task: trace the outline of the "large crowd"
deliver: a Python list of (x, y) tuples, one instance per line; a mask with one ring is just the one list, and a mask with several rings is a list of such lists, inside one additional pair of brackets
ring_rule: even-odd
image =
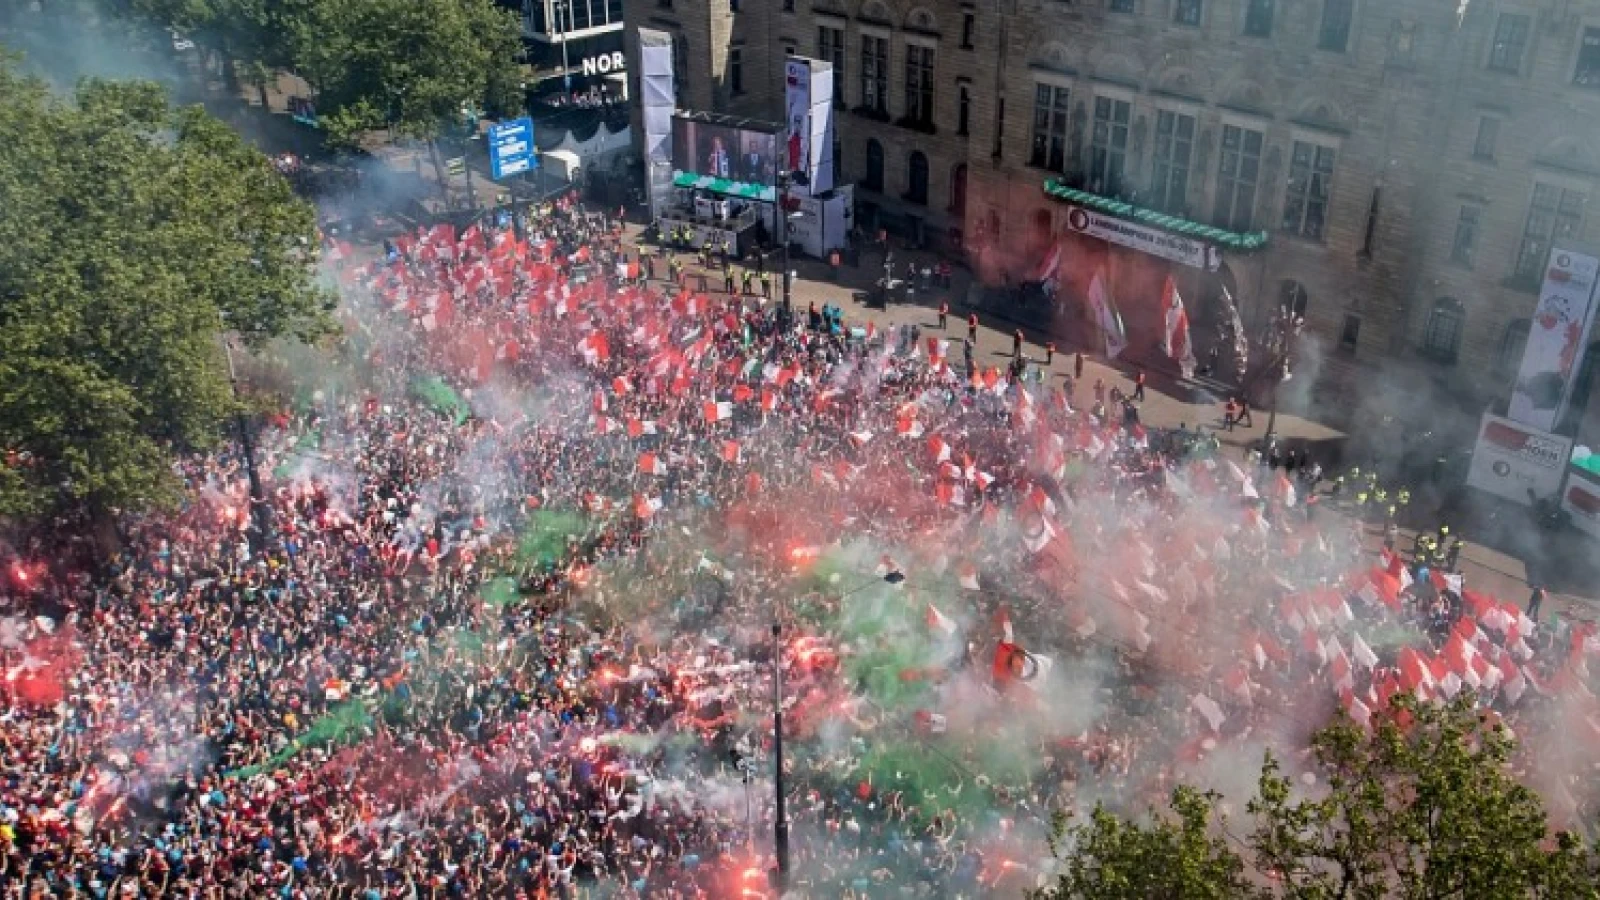
[(81, 566), (43, 542), (19, 548), (4, 587), (5, 712), (0, 730), (0, 897), (770, 897), (773, 665), (782, 667), (792, 888), (800, 896), (1013, 896), (1048, 875), (1050, 818), (1102, 800), (1137, 811), (1187, 780), (1222, 787), (1242, 806), (1262, 748), (1295, 749), (1337, 709), (1368, 725), (1401, 690), (1429, 699), (1470, 687), (1525, 738), (1523, 767), (1563, 824), (1593, 819), (1592, 733), (1553, 752), (1538, 734), (1595, 716), (1584, 660), (1597, 646), (1584, 628), (1543, 623), (1439, 570), (1363, 550), (1360, 525), (1305, 501), (1315, 484), (1266, 464), (1235, 462), (1197, 431), (1146, 429), (1132, 400), (1046, 380), (1028, 366), (984, 367), (939, 332), (851, 323), (845, 311), (789, 315), (772, 299), (647, 279), (617, 220), (567, 199), (499, 221), (406, 234), (369, 263), (356, 248), (330, 240), (346, 335), (335, 353), (281, 352), (289, 403), (262, 425), (254, 455), (266, 488), (254, 501), (240, 445), (184, 460), (185, 503), (176, 511), (124, 519), (110, 564)]

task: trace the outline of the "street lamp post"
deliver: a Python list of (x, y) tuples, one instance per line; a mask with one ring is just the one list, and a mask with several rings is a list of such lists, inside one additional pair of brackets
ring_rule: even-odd
[[(231, 392), (236, 404), (235, 422), (244, 456), (250, 490), (249, 513), (253, 525), (246, 531), (253, 556), (261, 554), (265, 548), (270, 527), (263, 488), (256, 465), (252, 435), (242, 407), (238, 406), (238, 380), (230, 343), (225, 330), (221, 335), (229, 372)], [(261, 700), (265, 703), (267, 695), (266, 687), (257, 656), (256, 641), (248, 616), (243, 615), (239, 602), (242, 588), (235, 588), (234, 611), (240, 615), (249, 649), (249, 655), (252, 671)]]
[[(570, 64), (568, 54), (568, 35), (572, 19), (571, 0), (554, 0), (555, 10), (558, 14), (558, 25), (560, 33), (564, 87), (565, 96), (570, 101), (572, 94)], [(559, 18), (559, 14), (564, 8), (566, 16), (564, 23)]]
[(787, 889), (789, 872), (789, 828), (786, 815), (786, 804), (784, 783), (783, 730), (783, 703), (782, 670), (783, 659), (782, 626), (774, 622), (771, 629), (773, 639), (774, 743), (775, 766), (774, 775), (775, 807), (774, 840), (776, 866), (775, 873), (775, 886), (780, 897)]

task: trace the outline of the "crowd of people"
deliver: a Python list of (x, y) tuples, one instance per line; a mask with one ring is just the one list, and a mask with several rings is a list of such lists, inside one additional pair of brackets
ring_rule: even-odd
[[(1337, 710), (1369, 724), (1397, 691), (1444, 697), (1468, 686), (1526, 737), (1588, 715), (1587, 631), (1543, 624), (1443, 573), (1363, 550), (1360, 524), (1310, 507), (1276, 468), (1235, 465), (1210, 437), (1104, 414), (1069, 387), (952, 358), (950, 341), (915, 330), (788, 314), (772, 299), (641, 278), (618, 221), (565, 198), (497, 226), (437, 227), (399, 238), (376, 260), (334, 243), (346, 338), (336, 353), (280, 352), (285, 401), (252, 447), (265, 490), (253, 499), (242, 445), (184, 460), (182, 509), (125, 519), (109, 566), (70, 565), (43, 541), (20, 548), (4, 586), (5, 713), (0, 729), (0, 897), (773, 897), (773, 668), (783, 672), (791, 890), (800, 896), (1008, 896), (1048, 878), (1051, 815), (1104, 800), (1130, 812), (1158, 803), (1180, 781), (1221, 787), (1241, 807), (1262, 748), (1295, 749)], [(1591, 757), (1567, 742), (1562, 756), (1521, 762), (1563, 820), (1592, 820)]]

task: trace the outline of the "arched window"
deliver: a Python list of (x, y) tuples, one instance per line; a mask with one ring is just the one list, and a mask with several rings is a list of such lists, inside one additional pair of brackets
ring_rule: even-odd
[(953, 167), (951, 177), (949, 211), (958, 216), (963, 216), (966, 210), (967, 166), (964, 162)]
[(909, 155), (908, 166), (908, 187), (905, 197), (908, 201), (921, 204), (927, 204), (929, 175), (929, 164), (926, 155), (920, 151), (914, 151)]
[(1506, 325), (1496, 354), (1495, 371), (1502, 375), (1508, 375), (1517, 371), (1524, 353), (1530, 329), (1530, 319), (1516, 319)]
[(1423, 353), (1445, 362), (1454, 362), (1458, 352), (1465, 319), (1465, 312), (1461, 303), (1454, 298), (1444, 297), (1436, 300), (1429, 314), (1423, 339)]
[(866, 168), (863, 186), (869, 190), (881, 192), (883, 184), (884, 160), (884, 152), (881, 143), (875, 139), (869, 139), (866, 146)]
[(1295, 318), (1304, 318), (1309, 300), (1308, 293), (1302, 284), (1292, 279), (1286, 279), (1281, 283), (1280, 294), (1280, 308), (1289, 310)]

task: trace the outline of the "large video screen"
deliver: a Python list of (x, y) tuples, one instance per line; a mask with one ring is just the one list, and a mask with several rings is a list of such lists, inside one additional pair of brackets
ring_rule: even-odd
[(775, 134), (678, 118), (674, 118), (673, 165), (676, 170), (747, 184), (770, 186), (776, 183), (778, 142)]

